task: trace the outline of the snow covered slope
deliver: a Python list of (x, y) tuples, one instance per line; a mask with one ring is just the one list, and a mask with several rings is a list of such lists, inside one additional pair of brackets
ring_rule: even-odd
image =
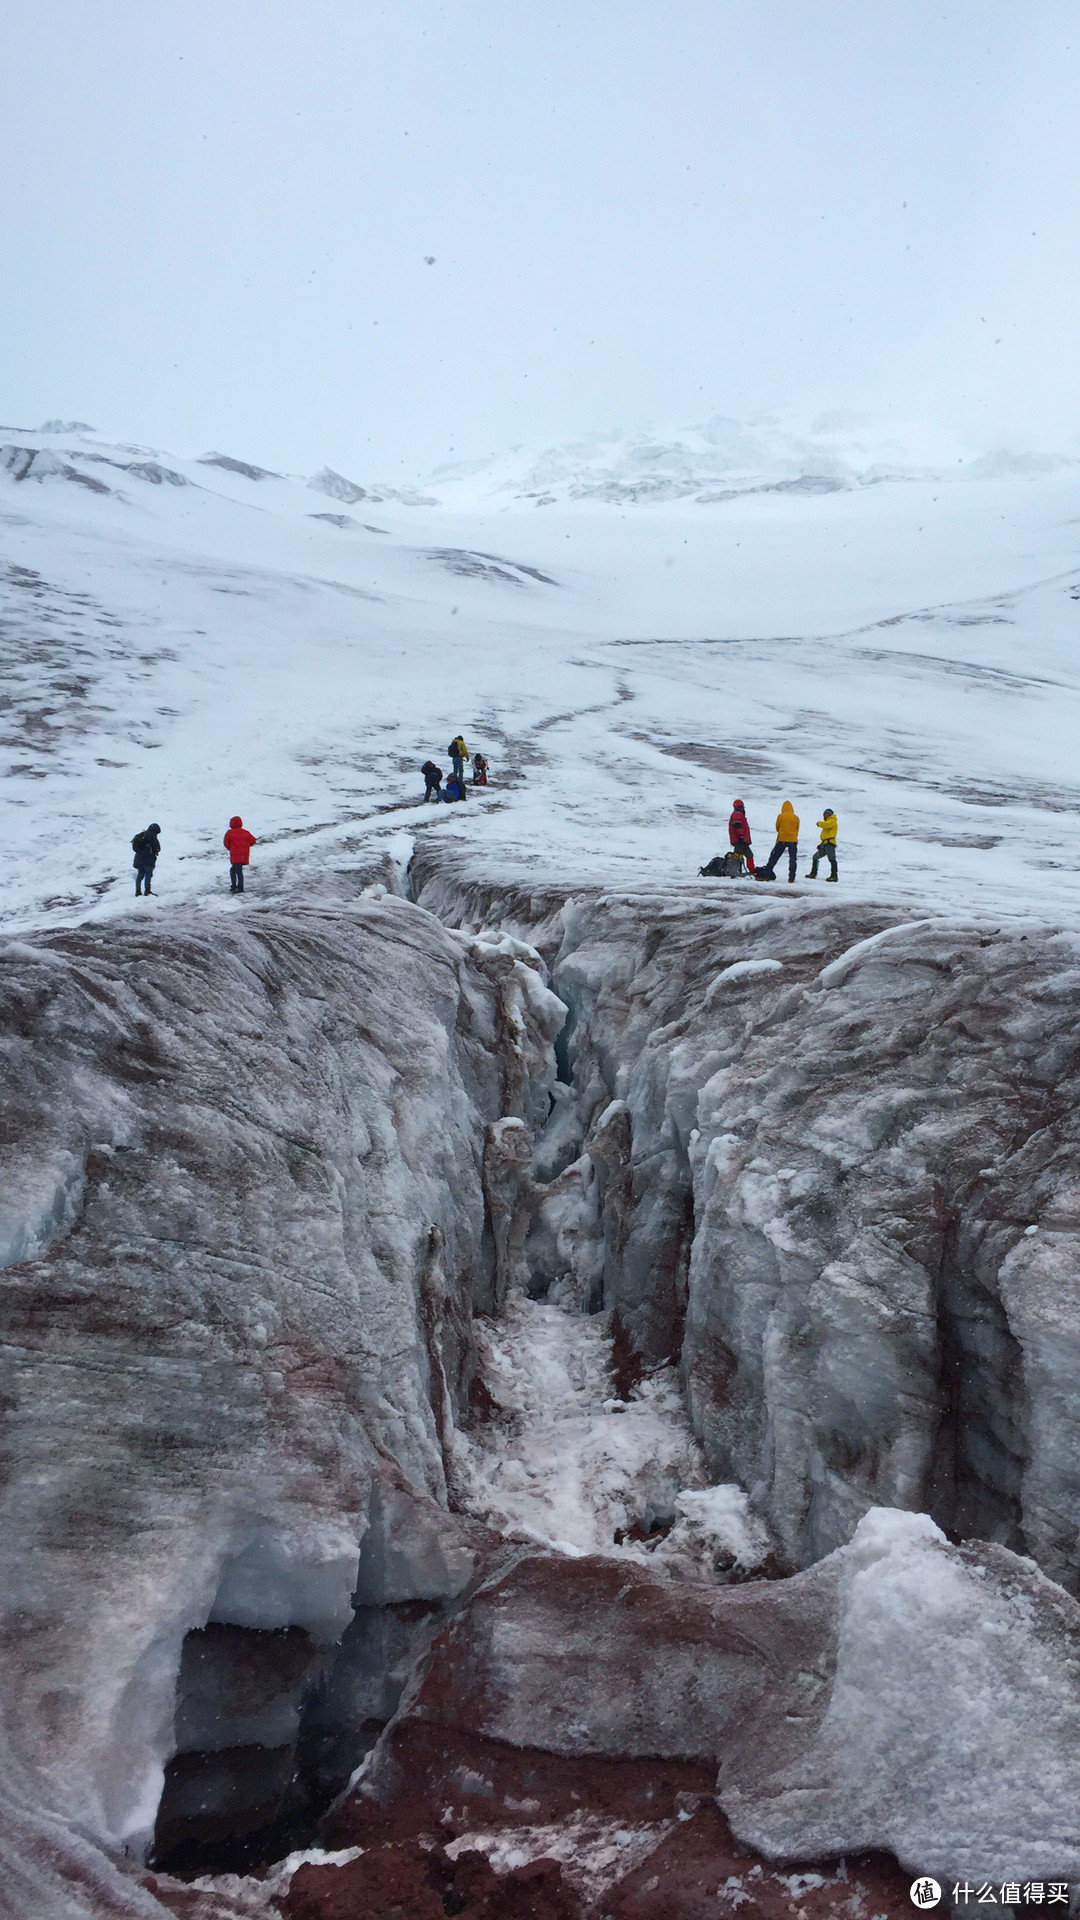
[[(811, 435), (715, 422), (680, 442), (629, 441), (550, 456), (552, 503), (537, 510), (536, 463), (519, 458), (437, 480), (431, 493), (389, 490), (324, 471), (311, 481), (277, 476), (225, 453), (192, 460), (104, 441), (84, 430), (0, 431), (3, 912), (8, 925), (68, 920), (126, 905), (132, 832), (154, 817), (164, 828), (157, 887), (168, 898), (222, 884), (221, 832), (238, 809), (259, 837), (257, 887), (403, 825), (471, 841), (508, 869), (618, 881), (689, 877), (720, 844), (732, 795), (745, 798), (759, 851), (768, 848), (780, 799), (792, 798), (809, 848), (824, 804), (840, 814), (841, 881), (849, 896), (1077, 921), (1080, 901), (1073, 842), (1080, 797), (1075, 748), (1080, 718), (1080, 474), (1068, 464), (891, 449), (845, 429)], [(418, 809), (418, 764), (460, 729), (492, 759), (493, 786), (466, 814)], [(649, 490), (638, 482), (679, 469), (686, 483)]]

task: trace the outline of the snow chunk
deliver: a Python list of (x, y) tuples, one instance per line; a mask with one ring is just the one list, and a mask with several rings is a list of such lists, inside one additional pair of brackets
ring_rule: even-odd
[(835, 1676), (821, 1725), (792, 1744), (790, 1731), (777, 1728), (772, 1760), (749, 1756), (742, 1784), (721, 1797), (740, 1837), (772, 1854), (803, 1859), (887, 1847), (911, 1871), (994, 1880), (1076, 1876), (1080, 1869), (1076, 1830), (1075, 1750), (1080, 1734), (1080, 1698), (1074, 1649), (1080, 1613), (1073, 1601), (1022, 1559), (994, 1545), (954, 1548), (928, 1516), (875, 1507), (861, 1520), (851, 1544), (833, 1557), (840, 1578)]
[(824, 988), (833, 988), (841, 985), (869, 953), (896, 936), (917, 931), (929, 925), (930, 921), (923, 919), (888, 927), (854, 944), (820, 971), (817, 979)]
[(947, 1537), (928, 1515), (883, 1507), (873, 1507), (860, 1520), (846, 1553), (849, 1566), (865, 1569), (888, 1557), (922, 1546), (947, 1546)]
[(723, 984), (735, 982), (747, 978), (782, 971), (782, 962), (771, 958), (743, 960), (733, 963), (721, 971), (712, 982), (707, 998), (711, 998), (712, 994)]
[(768, 1556), (772, 1545), (767, 1528), (751, 1510), (747, 1494), (735, 1484), (721, 1484), (700, 1490), (686, 1490), (679, 1493), (675, 1503), (679, 1518), (665, 1545), (664, 1553), (692, 1550), (715, 1570), (734, 1567), (743, 1573), (762, 1565)]

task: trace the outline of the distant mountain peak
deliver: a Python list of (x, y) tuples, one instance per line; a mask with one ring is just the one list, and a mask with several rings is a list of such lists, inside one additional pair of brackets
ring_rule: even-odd
[(311, 477), (307, 483), (308, 487), (347, 504), (355, 504), (367, 497), (367, 489), (351, 481), (328, 467), (324, 467), (320, 472)]
[(217, 467), (255, 481), (271, 478), (278, 479), (284, 477), (271, 470), (218, 453), (210, 453), (200, 458), (199, 464)]

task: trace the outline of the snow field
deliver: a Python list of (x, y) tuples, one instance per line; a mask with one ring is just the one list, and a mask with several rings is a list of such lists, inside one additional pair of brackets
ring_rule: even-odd
[[(932, 469), (844, 463), (837, 492), (747, 492), (722, 500), (693, 496), (618, 503), (568, 485), (544, 508), (497, 470), (448, 483), (434, 506), (362, 499), (339, 525), (316, 517), (334, 503), (301, 482), (111, 446), (90, 434), (17, 436), (54, 457), (41, 479), (0, 471), (4, 572), (3, 651), (11, 699), (0, 730), (7, 920), (21, 926), (130, 909), (130, 834), (152, 816), (163, 823), (162, 897), (211, 894), (225, 882), (221, 832), (237, 810), (258, 836), (251, 887), (265, 891), (277, 873), (332, 864), (400, 823), (470, 844), (511, 872), (664, 885), (690, 877), (722, 844), (732, 794), (745, 798), (759, 856), (768, 852), (780, 799), (791, 798), (801, 818), (801, 877), (826, 803), (840, 815), (839, 866), (846, 896), (991, 915), (1080, 916), (1071, 821), (1080, 810), (1074, 751), (1080, 714), (1077, 479), (1072, 467)], [(461, 729), (491, 757), (493, 786), (458, 810), (419, 807), (419, 763)], [(758, 482), (770, 486), (814, 459), (757, 435)], [(568, 453), (570, 469), (587, 476), (591, 454)]]

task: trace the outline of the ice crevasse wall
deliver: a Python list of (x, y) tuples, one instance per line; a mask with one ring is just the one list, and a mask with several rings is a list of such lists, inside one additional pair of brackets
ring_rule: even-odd
[[(122, 1905), (114, 1859), (145, 1848), (176, 1737), (176, 1686), (186, 1638), (201, 1629), (291, 1628), (328, 1647), (360, 1609), (445, 1600), (466, 1591), (484, 1551), (448, 1501), (447, 1468), (475, 1372), (473, 1311), (495, 1312), (513, 1286), (553, 1287), (567, 1302), (613, 1309), (622, 1379), (678, 1356), (692, 1419), (716, 1482), (740, 1482), (771, 1534), (777, 1572), (811, 1567), (847, 1544), (875, 1505), (929, 1514), (952, 1539), (974, 1536), (1028, 1557), (1074, 1594), (1080, 1580), (1076, 1269), (1077, 945), (1067, 937), (937, 921), (899, 926), (889, 910), (688, 889), (636, 897), (513, 885), (425, 847), (412, 860), (409, 900), (329, 890), (322, 901), (247, 903), (242, 921), (180, 907), (147, 925), (88, 926), (2, 947), (2, 1235), (7, 1251), (1, 1382), (6, 1450), (2, 1574), (4, 1895), (15, 1912), (158, 1911), (129, 1881)], [(879, 1800), (854, 1827), (832, 1805), (812, 1832), (768, 1830), (768, 1781), (741, 1818), (746, 1835), (779, 1849), (892, 1843)], [(83, 1892), (60, 1904), (54, 1875)]]
[(8, 1255), (1, 1354), (5, 1437), (2, 1591), (4, 1690), (0, 1783), (5, 1838), (1, 1908), (21, 1913), (64, 1911), (52, 1872), (85, 1889), (70, 1911), (115, 1910), (107, 1854), (145, 1852), (174, 1738), (176, 1685), (185, 1635), (204, 1626), (301, 1629), (314, 1647), (339, 1640), (354, 1607), (441, 1598), (462, 1588), (473, 1570), (466, 1535), (447, 1515), (444, 1448), (471, 1384), (473, 1294), (493, 1295), (495, 1260), (483, 1199), (484, 1124), (511, 1116), (532, 1128), (547, 1111), (553, 1038), (565, 1014), (533, 965), (446, 932), (435, 919), (390, 896), (303, 910), (254, 909), (240, 926), (179, 908), (150, 926), (86, 928), (4, 945), (0, 981), (3, 1079), (2, 1210)]
[(1078, 942), (1064, 933), (929, 920), (903, 924), (895, 910), (740, 894), (712, 904), (690, 888), (665, 897), (509, 887), (424, 852), (413, 858), (412, 883), (419, 901), (462, 927), (499, 925), (536, 944), (571, 1015), (558, 1044), (562, 1079), (544, 1174), (559, 1177), (534, 1210), (533, 1244), (547, 1269), (615, 1310), (619, 1347), (630, 1369), (679, 1355), (692, 1419), (716, 1481), (739, 1481), (772, 1531), (779, 1563), (793, 1571), (845, 1544), (873, 1504), (926, 1512), (953, 1538), (980, 1537), (1029, 1556), (1074, 1595), (1080, 1585), (1080, 1266)]

